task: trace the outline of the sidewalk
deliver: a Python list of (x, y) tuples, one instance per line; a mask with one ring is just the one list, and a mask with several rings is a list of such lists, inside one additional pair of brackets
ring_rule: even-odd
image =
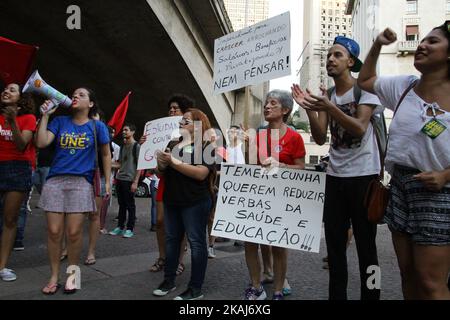
[[(190, 251), (187, 252), (185, 260), (186, 270), (177, 280), (177, 289), (166, 297), (160, 298), (153, 296), (152, 292), (163, 279), (163, 272), (154, 273), (147, 271), (157, 257), (156, 232), (150, 232), (149, 211), (150, 199), (136, 199), (138, 220), (136, 224), (135, 236), (130, 239), (105, 235), (99, 237), (97, 249), (97, 264), (90, 266), (81, 265), (82, 289), (72, 295), (64, 295), (61, 290), (53, 296), (43, 295), (40, 291), (46, 284), (50, 275), (46, 245), (46, 222), (44, 213), (39, 209), (33, 209), (33, 214), (28, 217), (25, 239), (25, 250), (12, 253), (8, 266), (16, 271), (18, 279), (9, 283), (0, 281), (0, 300), (161, 300), (169, 300), (185, 290), (190, 277)], [(217, 258), (208, 260), (208, 267), (203, 290), (206, 300), (241, 300), (249, 279), (245, 260), (243, 247), (234, 247), (232, 242), (216, 243)], [(320, 254), (289, 250), (288, 278), (294, 292), (286, 300), (326, 300), (328, 296), (328, 271), (322, 268), (322, 259), (326, 254), (324, 239), (322, 239)], [(381, 298), (385, 300), (402, 299), (400, 276), (388, 229), (384, 226), (379, 226), (377, 239), (380, 265), (382, 274)], [(359, 273), (354, 239), (348, 251), (349, 271), (348, 295), (351, 300), (359, 300)], [(117, 224), (112, 220), (117, 214), (117, 203), (115, 198), (114, 205), (107, 216), (107, 227), (110, 231)], [(84, 247), (81, 261), (84, 261), (87, 248), (87, 233), (85, 228), (84, 239)], [(61, 280), (65, 281), (66, 277), (63, 273), (67, 265), (66, 260), (61, 266)], [(266, 288), (269, 298), (272, 294), (273, 286), (269, 284)], [(37, 198), (33, 195), (32, 208), (34, 208)]]

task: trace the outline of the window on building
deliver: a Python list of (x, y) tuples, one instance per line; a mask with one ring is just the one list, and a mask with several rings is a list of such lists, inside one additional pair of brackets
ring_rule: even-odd
[(415, 41), (419, 40), (419, 26), (417, 25), (413, 25), (409, 26), (406, 26), (406, 40), (409, 41)]
[(311, 164), (313, 164), (314, 165), (319, 163), (319, 156), (312, 155), (309, 157), (310, 163)]
[(407, 14), (417, 14), (418, 12), (418, 1), (416, 0), (407, 0)]

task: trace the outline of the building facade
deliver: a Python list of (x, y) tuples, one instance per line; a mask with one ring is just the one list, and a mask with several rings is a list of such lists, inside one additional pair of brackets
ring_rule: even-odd
[(269, 15), (269, 0), (223, 0), (229, 17), (232, 23), (234, 31), (237, 31), (241, 29), (267, 19)]
[(303, 51), (301, 57), (302, 61), (302, 65), (299, 72), (300, 78), (300, 86), (303, 88), (310, 88), (313, 92), (317, 91), (321, 83), (327, 87), (333, 86), (332, 79), (328, 77), (326, 70), (326, 61), (328, 49), (332, 46), (335, 37), (339, 35), (350, 37), (352, 36), (351, 23), (351, 17), (346, 15), (347, 9), (347, 0), (304, 0), (304, 8)]

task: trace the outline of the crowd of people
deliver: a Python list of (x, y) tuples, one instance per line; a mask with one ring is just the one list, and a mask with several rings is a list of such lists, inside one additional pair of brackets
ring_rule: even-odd
[[(346, 251), (353, 231), (359, 262), (361, 300), (380, 300), (380, 288), (368, 286), (368, 267), (379, 266), (376, 242), (377, 225), (369, 222), (364, 200), (369, 183), (381, 172), (384, 155), (387, 170), (392, 176), (389, 202), (384, 219), (390, 229), (401, 275), (404, 299), (450, 299), (447, 281), (450, 269), (450, 123), (450, 27), (449, 21), (434, 29), (419, 43), (413, 64), (422, 76), (377, 76), (376, 65), (382, 47), (396, 41), (396, 34), (388, 28), (377, 37), (364, 63), (359, 58), (359, 44), (350, 38), (338, 36), (327, 52), (327, 72), (334, 82), (333, 88), (321, 87), (319, 95), (294, 83), (290, 91), (273, 90), (268, 93), (263, 108), (265, 125), (260, 127), (253, 142), (242, 126), (232, 125), (227, 133), (229, 144), (225, 150), (218, 142), (219, 137), (207, 116), (187, 95), (174, 95), (168, 101), (168, 116), (182, 116), (180, 123), (181, 138), (174, 138), (165, 149), (157, 152), (157, 167), (148, 172), (152, 177), (151, 230), (157, 232), (159, 257), (150, 268), (151, 272), (163, 272), (162, 282), (152, 293), (161, 298), (176, 289), (176, 277), (183, 273), (187, 243), (190, 247), (191, 271), (189, 283), (176, 300), (202, 299), (208, 259), (215, 257), (214, 238), (210, 234), (217, 198), (220, 163), (248, 164), (248, 145), (254, 143), (258, 154), (258, 164), (264, 168), (305, 169), (305, 146), (300, 134), (286, 124), (295, 103), (306, 110), (314, 140), (323, 145), (331, 131), (331, 142), (326, 169), (327, 176), (323, 219), (327, 252), (326, 262), (329, 273), (329, 300), (347, 300), (348, 271)], [(89, 249), (84, 264), (91, 265), (96, 262), (95, 249), (99, 234), (106, 234), (105, 218), (111, 199), (111, 187), (114, 175), (119, 206), (117, 227), (108, 233), (113, 236), (133, 238), (136, 218), (135, 192), (142, 172), (137, 167), (140, 146), (148, 137), (135, 140), (136, 127), (128, 122), (122, 129), (123, 143), (119, 151), (112, 143), (114, 133), (104, 123), (94, 91), (83, 86), (73, 91), (70, 115), (50, 118), (55, 109), (47, 111), (51, 101), (46, 101), (41, 107), (41, 118), (36, 122), (34, 101), (31, 96), (23, 93), (19, 83), (6, 84), (0, 96), (0, 209), (1, 217), (0, 278), (4, 281), (16, 281), (17, 274), (7, 267), (11, 249), (22, 246), (28, 199), (34, 182), (40, 195), (39, 207), (46, 212), (48, 232), (47, 246), (51, 272), (49, 280), (41, 290), (46, 295), (55, 294), (61, 287), (59, 273), (61, 261), (68, 258), (68, 276), (64, 285), (64, 293), (74, 293), (80, 288), (81, 274), (79, 267), (84, 220), (89, 220)], [(264, 285), (273, 283), (273, 300), (281, 300), (292, 291), (287, 280), (288, 248), (245, 242), (245, 260), (249, 274), (249, 286), (242, 291), (244, 300), (263, 300), (268, 297)], [(396, 112), (389, 130), (389, 142), (385, 155), (380, 152), (372, 118), (381, 105)], [(208, 153), (217, 161), (197, 161), (199, 153)], [(359, 72), (358, 80), (351, 75)], [(36, 160), (36, 148), (40, 151)]]

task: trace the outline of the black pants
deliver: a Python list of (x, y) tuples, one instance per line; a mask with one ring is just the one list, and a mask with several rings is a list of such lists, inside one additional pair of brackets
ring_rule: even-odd
[[(127, 222), (127, 230), (133, 231), (135, 224), (136, 212), (136, 208), (134, 194), (131, 189), (132, 182), (128, 181), (117, 180), (117, 194), (119, 206), (119, 210), (118, 227), (124, 229), (126, 220)], [(126, 214), (128, 210), (128, 221)]]
[(348, 225), (348, 221), (351, 221), (356, 244), (359, 263), (361, 286), (361, 300), (379, 300), (380, 296), (380, 289), (370, 289), (367, 285), (367, 280), (373, 273), (367, 271), (369, 266), (378, 266), (378, 262), (376, 244), (376, 238), (377, 226), (369, 222), (367, 218), (367, 211), (363, 204), (364, 197), (369, 182), (374, 176), (342, 178), (327, 176), (326, 187), (326, 195), (324, 208), (325, 235), (328, 254), (329, 274), (329, 300), (347, 300), (347, 291), (348, 275), (346, 249)]

